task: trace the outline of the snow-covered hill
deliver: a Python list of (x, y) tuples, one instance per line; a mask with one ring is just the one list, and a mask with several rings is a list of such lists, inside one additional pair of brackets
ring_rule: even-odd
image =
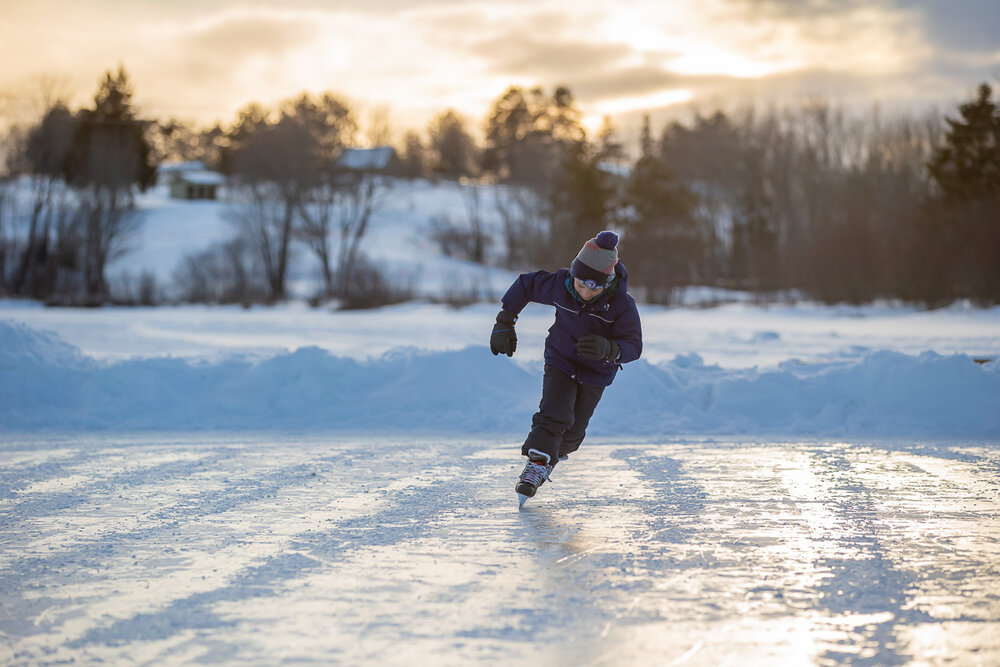
[[(438, 298), (465, 295), (476, 289), (481, 294), (501, 294), (514, 275), (501, 269), (485, 267), (445, 256), (430, 237), (433, 221), (448, 219), (460, 226), (467, 218), (461, 185), (449, 182), (433, 183), (422, 180), (394, 180), (374, 212), (368, 229), (361, 243), (361, 252), (384, 269), (388, 278), (412, 288), (418, 295)], [(169, 295), (176, 272), (186, 256), (230, 240), (238, 234), (233, 215), (235, 206), (223, 197), (218, 200), (185, 201), (170, 198), (167, 186), (160, 185), (141, 195), (137, 203), (141, 215), (137, 231), (128, 241), (125, 253), (108, 266), (108, 275), (113, 280), (125, 273), (134, 276), (149, 273), (155, 278), (158, 286)], [(320, 284), (320, 273), (315, 257), (304, 245), (297, 242), (292, 244), (289, 283), (293, 296), (308, 298), (316, 293)], [(484, 206), (484, 217), (487, 224), (496, 222)], [(484, 194), (488, 205), (496, 193)]]

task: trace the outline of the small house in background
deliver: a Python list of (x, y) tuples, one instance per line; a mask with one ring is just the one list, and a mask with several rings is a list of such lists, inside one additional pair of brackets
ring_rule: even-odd
[(202, 162), (175, 162), (161, 164), (158, 169), (158, 181), (162, 184), (166, 184), (169, 188), (171, 198), (191, 200), (216, 199), (218, 188), (225, 185), (226, 180), (223, 174), (207, 169)]
[(387, 174), (393, 174), (399, 167), (399, 160), (394, 148), (387, 146), (365, 149), (344, 149), (336, 161), (337, 167), (352, 171), (373, 172)]

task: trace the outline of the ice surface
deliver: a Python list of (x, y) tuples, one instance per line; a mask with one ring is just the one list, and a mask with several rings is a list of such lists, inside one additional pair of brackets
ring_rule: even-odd
[(519, 512), (513, 487), (521, 463), (510, 455), (517, 443), (470, 438), (268, 436), (264, 435), (153, 434), (5, 437), (0, 532), (0, 663), (15, 665), (78, 663), (143, 664), (273, 664), (280, 663), (434, 665), (996, 664), (1000, 659), (1000, 483), (1000, 456), (995, 446), (870, 443), (595, 439), (555, 470), (551, 482)]

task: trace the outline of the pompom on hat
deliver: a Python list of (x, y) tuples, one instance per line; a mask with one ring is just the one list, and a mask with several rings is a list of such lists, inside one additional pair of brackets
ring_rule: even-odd
[(617, 246), (619, 239), (618, 235), (612, 231), (602, 231), (594, 238), (587, 241), (571, 264), (570, 271), (572, 276), (581, 280), (593, 280), (599, 284), (606, 285), (613, 279), (618, 258)]

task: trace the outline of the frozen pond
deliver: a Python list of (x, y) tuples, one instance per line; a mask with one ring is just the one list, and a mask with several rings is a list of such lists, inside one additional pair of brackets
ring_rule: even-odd
[(1000, 450), (994, 445), (935, 443), (736, 442), (588, 442), (519, 513), (512, 486), (521, 466), (514, 441), (401, 439), (161, 433), (147, 435), (1, 436), (0, 445), (0, 662), (12, 665), (72, 662), (276, 664), (280, 662), (416, 665), (513, 664), (565, 665), (928, 664), (1000, 664)]

